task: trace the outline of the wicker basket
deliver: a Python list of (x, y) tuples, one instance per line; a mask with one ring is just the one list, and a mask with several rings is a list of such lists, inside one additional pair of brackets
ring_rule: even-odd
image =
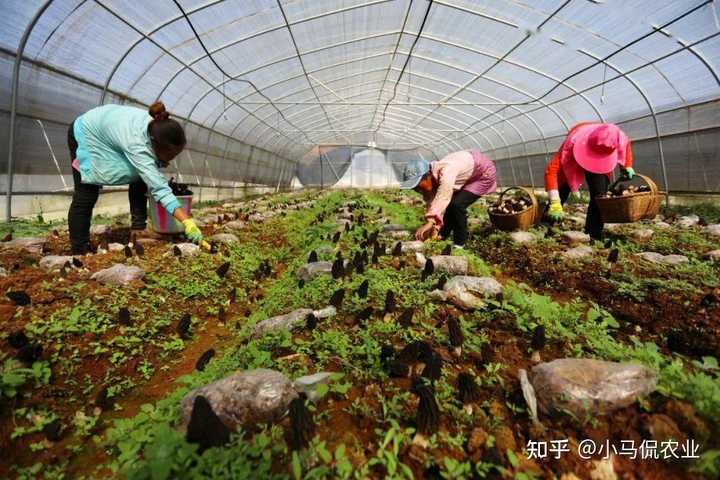
[(595, 199), (603, 222), (608, 223), (630, 223), (645, 219), (652, 219), (657, 215), (660, 209), (665, 192), (660, 192), (652, 179), (643, 175), (637, 174), (649, 187), (651, 191), (632, 193), (624, 196), (607, 198), (599, 197)]
[(521, 190), (531, 199), (531, 206), (521, 212), (506, 214), (500, 214), (489, 212), (489, 216), (492, 223), (496, 228), (506, 231), (523, 230), (527, 230), (539, 220), (539, 208), (537, 199), (532, 191), (523, 187), (511, 187), (504, 190), (501, 194), (497, 203), (501, 204), (506, 193), (512, 190)]

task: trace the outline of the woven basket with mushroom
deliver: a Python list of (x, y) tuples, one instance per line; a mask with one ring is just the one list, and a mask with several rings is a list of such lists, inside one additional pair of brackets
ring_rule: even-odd
[(595, 198), (602, 218), (605, 223), (629, 223), (644, 219), (650, 219), (655, 217), (659, 211), (665, 192), (658, 191), (657, 187), (653, 180), (646, 176), (637, 174), (638, 178), (644, 181), (645, 185), (628, 185), (625, 179), (619, 179), (610, 186), (608, 192)]
[(496, 204), (489, 209), (489, 216), (491, 221), (496, 228), (507, 231), (520, 230), (526, 230), (539, 220), (539, 211), (537, 199), (532, 191), (523, 187), (511, 187), (502, 192)]

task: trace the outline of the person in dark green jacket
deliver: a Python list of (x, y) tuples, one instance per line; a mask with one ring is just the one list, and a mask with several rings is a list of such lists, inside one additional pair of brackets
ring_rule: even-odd
[(103, 185), (120, 185), (129, 184), (129, 196), (131, 216), (131, 227), (136, 230), (145, 229), (147, 219), (147, 192), (172, 215), (185, 226), (185, 234), (192, 242), (199, 243), (203, 241), (202, 233), (195, 223), (184, 211), (159, 169), (166, 167), (186, 146), (186, 138), (182, 126), (170, 117), (162, 102), (155, 102), (147, 111), (136, 107), (116, 105), (106, 105), (94, 108), (79, 117), (71, 124), (68, 134), (68, 143), (71, 155), (74, 184), (74, 195), (68, 214), (68, 220), (71, 244), (73, 254), (85, 254), (92, 250), (89, 233), (93, 209)]

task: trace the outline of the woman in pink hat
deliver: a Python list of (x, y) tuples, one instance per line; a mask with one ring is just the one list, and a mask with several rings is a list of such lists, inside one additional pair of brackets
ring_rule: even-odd
[(550, 201), (548, 216), (555, 221), (561, 221), (563, 217), (563, 205), (571, 192), (577, 192), (584, 180), (587, 184), (590, 196), (586, 220), (585, 231), (594, 239), (601, 239), (604, 226), (594, 197), (607, 192), (612, 176), (612, 172), (618, 165), (629, 179), (634, 176), (631, 142), (625, 133), (616, 125), (608, 123), (580, 123), (571, 129), (562, 145), (545, 170), (545, 188)]

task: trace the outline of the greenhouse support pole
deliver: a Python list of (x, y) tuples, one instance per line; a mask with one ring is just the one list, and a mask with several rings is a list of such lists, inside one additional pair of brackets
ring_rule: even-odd
[(52, 0), (46, 0), (38, 10), (25, 30), (18, 46), (13, 68), (10, 117), (8, 139), (9, 140), (8, 149), (7, 179), (6, 202), (6, 221), (10, 223), (12, 215), (12, 197), (14, 166), (14, 157), (15, 127), (17, 112), (17, 96), (19, 80), (20, 68), (25, 47), (30, 34), (39, 19), (52, 2)]
[(331, 171), (335, 177), (338, 182), (339, 182), (340, 179), (330, 160), (331, 159), (326, 159), (327, 162), (329, 167), (330, 167)]
[(656, 116), (653, 111), (653, 119), (655, 127), (657, 138), (658, 151), (660, 157), (661, 169), (665, 186), (665, 190), (667, 193), (665, 196), (666, 207), (670, 207), (669, 200), (670, 195), (665, 161), (663, 148), (662, 145), (662, 139), (659, 130), (658, 122)]

